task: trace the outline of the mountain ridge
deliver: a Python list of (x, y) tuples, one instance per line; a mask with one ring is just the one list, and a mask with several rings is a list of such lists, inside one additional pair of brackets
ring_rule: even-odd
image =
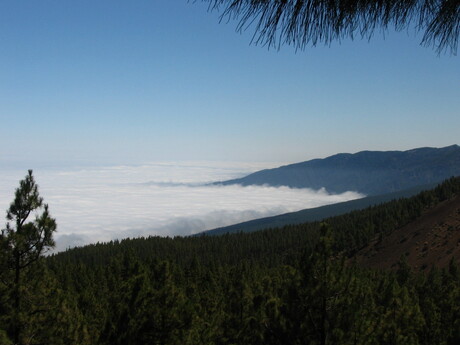
[(455, 144), (441, 148), (424, 147), (403, 151), (362, 151), (355, 153), (340, 153), (321, 159), (317, 159), (281, 166), (277, 168), (261, 170), (241, 178), (218, 182), (216, 183), (225, 185), (238, 184), (245, 186), (254, 185), (287, 186), (293, 188), (309, 188), (318, 190), (324, 188), (331, 193), (342, 193), (348, 191), (354, 191), (368, 195), (376, 195), (389, 193), (421, 185), (440, 182), (448, 177), (460, 175), (460, 146)]

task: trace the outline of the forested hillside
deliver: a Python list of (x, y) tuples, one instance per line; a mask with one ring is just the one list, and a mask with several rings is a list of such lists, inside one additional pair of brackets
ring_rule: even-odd
[(460, 258), (460, 196), (457, 196), (439, 203), (425, 212), (419, 217), (412, 222), (402, 227), (397, 229), (387, 236), (373, 241), (356, 253), (355, 257), (359, 264), (376, 268), (389, 268), (396, 267), (401, 256), (405, 256), (409, 265), (417, 269), (429, 270), (432, 265), (446, 267), (452, 258)]
[(295, 188), (309, 188), (317, 190), (323, 188), (332, 193), (342, 193), (348, 191), (354, 191), (369, 195), (376, 195), (389, 193), (431, 183), (438, 183), (447, 178), (460, 175), (460, 148), (457, 144), (442, 148), (421, 148), (405, 151), (364, 151), (353, 154), (344, 153), (331, 156), (324, 159), (316, 159), (300, 163), (259, 171), (242, 178), (221, 182), (223, 184), (259, 185), (284, 186)]
[(438, 185), (434, 183), (427, 185), (419, 186), (409, 189), (381, 195), (366, 197), (349, 201), (296, 211), (275, 216), (256, 219), (210, 230), (208, 230), (196, 236), (203, 234), (210, 235), (221, 235), (226, 233), (249, 232), (261, 230), (269, 228), (276, 228), (285, 226), (317, 221), (358, 210), (364, 209), (371, 206), (376, 205), (396, 199), (411, 197), (425, 190), (429, 190)]
[[(434, 189), (410, 198), (401, 199), (328, 219), (324, 223), (315, 222), (255, 232), (214, 236), (163, 238), (155, 237), (123, 240), (77, 248), (42, 259), (39, 264), (28, 269), (25, 287), (29, 297), (29, 307), (23, 315), (25, 333), (32, 344), (286, 344), (458, 344), (460, 340), (460, 276), (457, 257), (450, 257), (446, 267), (429, 267), (425, 274), (411, 268), (403, 257), (392, 271), (379, 271), (354, 265), (352, 255), (372, 241), (382, 240), (444, 202), (452, 200), (460, 195), (460, 178), (451, 178)], [(0, 285), (0, 344), (11, 344), (11, 318), (13, 305), (7, 285)]]

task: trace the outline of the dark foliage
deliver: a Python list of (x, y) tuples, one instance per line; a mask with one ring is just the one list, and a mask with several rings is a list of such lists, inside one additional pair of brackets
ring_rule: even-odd
[[(30, 169), (24, 180), (20, 180), (20, 186), (16, 190), (14, 199), (7, 211), (7, 223), (0, 235), (0, 291), (3, 297), (0, 301), (0, 310), (4, 309), (3, 323), (6, 333), (10, 334), (15, 344), (20, 345), (30, 343), (36, 336), (35, 323), (39, 322), (37, 317), (48, 307), (42, 305), (37, 297), (45, 297), (47, 292), (46, 285), (47, 281), (40, 278), (47, 273), (41, 270), (41, 261), (43, 253), (54, 244), (53, 233), (56, 229), (56, 222), (50, 215), (47, 204), (43, 204), (43, 199), (39, 196), (38, 187)], [(34, 215), (36, 220), (31, 219)]]
[(376, 31), (385, 31), (390, 27), (399, 31), (411, 28), (423, 32), (422, 45), (432, 46), (439, 52), (450, 49), (451, 53), (456, 53), (458, 40), (460, 32), (460, 4), (458, 0), (342, 0), (334, 1), (312, 0), (201, 0), (209, 3), (210, 9), (222, 11), (222, 19), (239, 19), (238, 30), (243, 30), (254, 23), (255, 31), (253, 41), (258, 44), (278, 47), (282, 44), (288, 44), (300, 49), (320, 43), (328, 44), (334, 41), (339, 41), (344, 38), (353, 38), (357, 36), (370, 39)]
[[(50, 339), (49, 344), (305, 344), (458, 344), (460, 331), (460, 271), (455, 262), (443, 271), (433, 268), (427, 276), (415, 272), (401, 259), (398, 271), (386, 272), (359, 268), (348, 263), (353, 251), (377, 236), (382, 236), (409, 222), (431, 207), (460, 193), (460, 178), (451, 178), (436, 188), (408, 199), (401, 199), (329, 219), (324, 223), (310, 223), (244, 234), (217, 236), (130, 239), (72, 249), (46, 258), (46, 285), (55, 292), (49, 300), (49, 311), (32, 325), (37, 331)], [(2, 318), (8, 317), (8, 300), (0, 299)], [(0, 340), (8, 344), (7, 334), (0, 332)]]

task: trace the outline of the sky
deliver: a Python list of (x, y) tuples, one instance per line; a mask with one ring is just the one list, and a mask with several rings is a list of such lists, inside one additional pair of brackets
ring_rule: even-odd
[(437, 55), (434, 49), (420, 46), (421, 36), (412, 31), (376, 33), (371, 40), (348, 40), (298, 51), (285, 45), (278, 50), (251, 44), (252, 30), (236, 33), (237, 21), (220, 22), (219, 13), (208, 11), (206, 2), (184, 0), (78, 0), (1, 0), (0, 10), (0, 210), (6, 210), (26, 169), (33, 169), (42, 194), (58, 224), (58, 249), (99, 241), (143, 235), (185, 235), (242, 221), (362, 197), (352, 191), (338, 196), (323, 190), (233, 186), (221, 187), (203, 185), (210, 182), (239, 177), (261, 169), (328, 156), (336, 153), (369, 150), (405, 150), (424, 146), (441, 147), (459, 143), (460, 115), (460, 64), (457, 56), (449, 54)]
[(219, 23), (219, 13), (207, 11), (207, 3), (179, 0), (131, 1), (109, 0), (88, 1), (52, 0), (30, 1), (2, 0), (0, 5), (0, 164), (5, 168), (28, 168), (67, 165), (139, 164), (148, 162), (189, 160), (257, 162), (297, 162), (341, 152), (355, 152), (363, 150), (402, 150), (425, 146), (440, 147), (458, 143), (460, 96), (459, 92), (460, 66), (458, 57), (450, 54), (437, 55), (434, 49), (420, 46), (421, 36), (411, 31), (378, 33), (370, 40), (345, 40), (296, 52), (293, 47), (283, 46), (277, 50), (250, 44), (253, 31), (249, 29), (242, 34), (236, 32), (236, 21)]

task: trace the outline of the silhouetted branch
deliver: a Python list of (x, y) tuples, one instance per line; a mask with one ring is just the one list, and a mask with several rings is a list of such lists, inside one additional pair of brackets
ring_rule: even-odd
[(452, 54), (456, 54), (460, 27), (460, 0), (455, 0), (201, 0), (209, 3), (209, 10), (221, 11), (221, 20), (238, 20), (237, 30), (242, 31), (254, 24), (255, 30), (252, 43), (278, 48), (283, 44), (293, 45), (297, 49), (302, 49), (310, 45), (314, 46), (320, 43), (330, 44), (332, 41), (359, 36), (370, 39), (376, 30), (386, 31), (390, 26), (399, 31), (411, 28), (423, 33), (421, 45), (432, 46), (440, 53), (450, 49)]

